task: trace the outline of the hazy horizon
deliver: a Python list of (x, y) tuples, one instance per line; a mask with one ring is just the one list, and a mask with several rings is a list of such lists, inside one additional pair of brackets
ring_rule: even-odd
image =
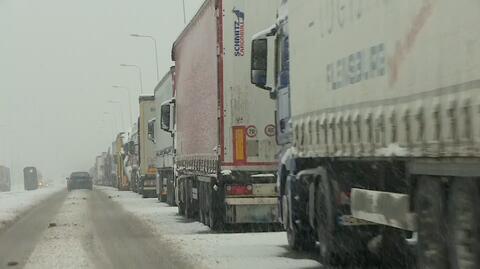
[[(157, 39), (160, 78), (167, 72), (172, 64), (170, 57), (171, 45), (184, 26), (182, 0), (153, 0), (131, 1), (106, 0), (102, 1), (85, 0), (81, 1), (49, 0), (38, 1), (28, 0), (0, 0), (0, 30), (2, 37), (0, 44), (0, 139), (0, 165), (9, 166), (18, 184), (22, 176), (21, 169), (25, 166), (36, 166), (46, 178), (60, 180), (73, 170), (87, 170), (93, 165), (95, 156), (108, 148), (118, 131), (129, 129), (130, 120), (126, 90), (112, 88), (112, 84), (131, 88), (131, 101), (134, 120), (138, 114), (139, 79), (135, 69), (120, 67), (120, 63), (141, 65), (143, 73), (143, 94), (152, 93), (157, 81), (153, 43), (150, 39), (129, 37), (133, 33), (151, 35)], [(185, 0), (187, 23), (204, 0)], [(123, 113), (123, 122), (120, 112), (120, 108)]]

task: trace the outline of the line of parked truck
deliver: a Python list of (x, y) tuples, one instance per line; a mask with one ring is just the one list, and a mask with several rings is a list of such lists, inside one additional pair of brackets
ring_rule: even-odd
[(318, 249), (323, 263), (340, 263), (357, 258), (368, 252), (384, 257), (387, 251), (397, 251), (397, 255), (388, 255), (407, 262), (407, 256), (413, 255), (419, 268), (480, 268), (480, 59), (479, 4), (472, 0), (373, 1), (253, 0), (206, 0), (192, 20), (173, 44), (172, 59), (175, 64), (156, 87), (154, 96), (141, 96), (138, 122), (129, 135), (125, 134), (112, 152), (102, 154), (95, 166), (105, 166), (106, 157), (111, 154), (112, 178), (105, 174), (96, 181), (142, 193), (145, 197), (154, 196), (178, 208), (180, 214), (197, 219), (216, 230), (231, 224), (282, 224), (293, 249)]

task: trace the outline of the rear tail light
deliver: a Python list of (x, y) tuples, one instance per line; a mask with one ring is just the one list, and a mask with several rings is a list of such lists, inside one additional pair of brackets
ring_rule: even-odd
[(245, 195), (252, 195), (253, 193), (253, 189), (252, 185), (227, 185), (226, 188), (226, 194), (229, 195), (240, 195), (238, 196)]

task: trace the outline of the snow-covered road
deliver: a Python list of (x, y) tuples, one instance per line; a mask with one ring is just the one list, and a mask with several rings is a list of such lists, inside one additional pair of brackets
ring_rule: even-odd
[(320, 264), (307, 254), (294, 253), (288, 249), (285, 232), (259, 233), (215, 233), (201, 223), (186, 220), (177, 214), (177, 208), (168, 206), (155, 199), (143, 199), (133, 192), (120, 192), (112, 188), (97, 187), (94, 191), (76, 190), (69, 193), (56, 189), (33, 192), (1, 195), (0, 201), (8, 201), (0, 208), (9, 209), (10, 214), (3, 213), (11, 222), (0, 233), (0, 268), (13, 267), (30, 269), (55, 268), (190, 268), (233, 268), (276, 268), (284, 269), (295, 268), (321, 268)]
[(0, 268), (52, 269), (75, 268), (121, 269), (140, 268), (172, 268), (185, 269), (197, 266), (188, 259), (184, 259), (180, 252), (174, 249), (140, 220), (124, 210), (100, 191), (75, 190), (69, 193), (65, 191), (56, 193), (25, 214), (13, 225), (0, 233)]
[(6, 227), (7, 227), (16, 220), (24, 213), (34, 206), (39, 204), (52, 195), (57, 192), (58, 192), (65, 188), (62, 186), (54, 186), (52, 187), (44, 188), (33, 191), (20, 191), (4, 192), (0, 192), (0, 231)]
[(231, 269), (256, 268), (279, 268), (283, 269), (294, 268), (321, 268), (321, 265), (306, 254), (295, 253), (289, 250), (285, 232), (255, 233), (214, 233), (206, 226), (198, 222), (188, 221), (177, 214), (177, 208), (168, 206), (164, 203), (159, 203), (157, 199), (143, 199), (137, 194), (130, 192), (119, 192), (114, 188), (101, 187), (98, 189), (107, 194), (114, 201), (118, 203), (127, 211), (149, 225), (155, 233), (162, 237), (162, 241), (168, 242), (171, 247), (179, 251), (181, 256), (192, 261), (196, 265), (203, 268), (227, 268)]

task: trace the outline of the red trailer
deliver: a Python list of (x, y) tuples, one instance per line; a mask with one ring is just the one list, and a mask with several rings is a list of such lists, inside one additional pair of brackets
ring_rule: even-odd
[(274, 171), (276, 170), (276, 151), (274, 117), (274, 104), (267, 94), (258, 91), (249, 83), (250, 73), (250, 42), (246, 39), (257, 31), (268, 26), (274, 18), (279, 1), (275, 0), (264, 1), (246, 0), (207, 0), (173, 45), (172, 57), (176, 65), (175, 78), (175, 98), (162, 109), (162, 128), (175, 134), (175, 155), (177, 202), (180, 213), (184, 213), (191, 218), (197, 217), (203, 222), (213, 227), (221, 227), (225, 224), (242, 223), (277, 223), (277, 196)]

